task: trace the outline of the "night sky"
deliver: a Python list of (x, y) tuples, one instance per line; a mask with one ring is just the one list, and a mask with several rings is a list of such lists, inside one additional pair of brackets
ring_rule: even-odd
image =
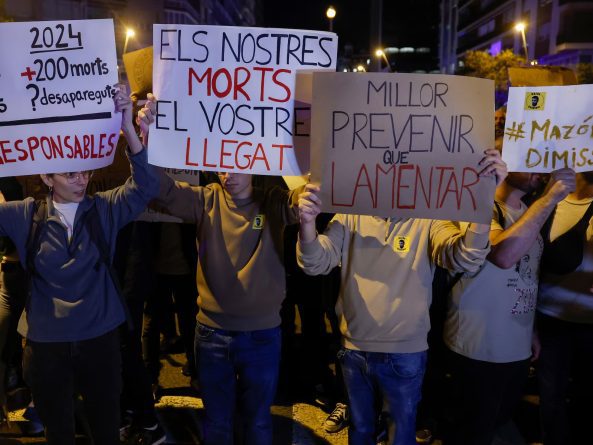
[[(263, 0), (263, 6), (264, 26), (303, 29), (328, 30), (328, 20), (325, 15), (326, 8), (331, 5), (338, 11), (334, 22), (334, 31), (339, 35), (339, 44), (341, 49), (347, 44), (352, 44), (355, 51), (368, 51), (370, 31), (370, 0), (333, 0), (329, 1), (311, 0), (286, 1), (276, 0)], [(439, 2), (435, 0), (383, 0), (383, 47), (393, 46), (430, 47), (436, 56), (439, 15)]]

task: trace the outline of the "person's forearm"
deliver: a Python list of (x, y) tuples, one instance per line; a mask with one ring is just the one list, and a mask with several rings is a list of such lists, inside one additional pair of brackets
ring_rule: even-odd
[(299, 231), (299, 237), (302, 243), (308, 243), (314, 241), (317, 236), (316, 226), (315, 225), (315, 221), (309, 222), (305, 222), (301, 221)]
[(136, 154), (142, 151), (144, 147), (137, 134), (134, 128), (123, 127), (122, 130), (125, 138), (128, 143), (129, 149), (132, 154)]
[(479, 223), (475, 223), (473, 222), (469, 224), (468, 229), (469, 230), (477, 234), (489, 233), (490, 229), (490, 225), (489, 224)]
[(556, 201), (548, 196), (544, 196), (534, 202), (516, 222), (492, 240), (492, 249), (487, 259), (498, 266), (504, 268), (512, 267), (529, 250), (536, 239), (543, 225), (555, 207)]

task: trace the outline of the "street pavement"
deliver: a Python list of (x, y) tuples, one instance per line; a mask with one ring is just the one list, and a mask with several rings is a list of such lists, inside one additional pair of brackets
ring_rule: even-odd
[[(200, 418), (203, 414), (203, 405), (198, 393), (189, 387), (189, 378), (182, 375), (181, 370), (185, 359), (183, 353), (164, 356), (162, 363), (160, 399), (157, 404), (157, 411), (161, 422), (167, 433), (167, 444), (178, 444), (182, 445), (199, 444), (199, 428)], [(322, 425), (328, 413), (313, 402), (300, 401), (288, 403), (279, 403), (273, 406), (272, 411), (274, 423), (274, 445), (347, 445), (347, 428), (335, 434), (328, 434), (323, 430)], [(517, 428), (512, 425), (505, 427), (493, 445), (537, 445), (537, 434), (534, 425), (537, 421), (534, 412), (537, 399), (529, 395), (522, 403), (518, 424), (524, 436), (535, 438), (529, 442), (525, 442)], [(0, 445), (33, 444), (45, 444), (43, 438), (39, 436), (33, 437), (25, 435), (29, 423), (22, 416), (27, 397), (23, 396), (10, 413), (11, 424), (9, 429), (5, 424), (0, 430)], [(90, 441), (82, 435), (77, 440), (77, 445), (90, 445)], [(441, 441), (435, 440), (434, 444), (439, 445)]]

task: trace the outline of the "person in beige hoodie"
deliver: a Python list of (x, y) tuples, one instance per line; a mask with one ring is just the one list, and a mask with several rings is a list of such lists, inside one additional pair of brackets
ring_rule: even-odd
[[(297, 199), (302, 188), (289, 191), (276, 187), (264, 189), (252, 185), (252, 175), (232, 172), (218, 172), (219, 183), (213, 183), (206, 186), (192, 186), (172, 180), (160, 170), (160, 190), (155, 202), (157, 206), (186, 222), (197, 224), (196, 237), (198, 248), (197, 279), (199, 312), (197, 318), (195, 341), (196, 366), (205, 412), (203, 427), (204, 445), (232, 445), (235, 441), (234, 433), (235, 411), (240, 414), (238, 423), (245, 442), (251, 445), (271, 445), (273, 438), (270, 408), (274, 399), (278, 380), (281, 342), (280, 320), (280, 308), (286, 294), (283, 255), (283, 230), (286, 225), (298, 223)], [(142, 132), (147, 138), (150, 124), (154, 122), (156, 114), (155, 97), (149, 93), (147, 103), (138, 114)]]
[[(431, 300), (431, 285), (436, 264), (456, 273), (477, 271), (489, 252), (489, 224), (471, 223), (464, 232), (453, 222), (422, 219), (337, 214), (330, 223), (324, 234), (316, 234), (315, 219), (322, 209), (318, 187), (309, 183), (299, 197), (300, 229), (297, 247), (297, 261), (306, 273), (312, 275), (325, 274), (341, 263), (341, 289), (336, 307), (344, 344), (338, 354), (343, 368), (343, 373), (351, 410), (351, 424), (349, 432), (349, 445), (374, 444), (376, 420), (381, 401), (387, 406), (390, 417), (390, 443), (397, 445), (415, 445), (415, 420), (426, 362), (427, 334), (430, 327), (428, 311)], [(482, 176), (494, 175), (497, 185), (506, 177), (506, 167), (497, 150), (489, 149), (480, 163)]]

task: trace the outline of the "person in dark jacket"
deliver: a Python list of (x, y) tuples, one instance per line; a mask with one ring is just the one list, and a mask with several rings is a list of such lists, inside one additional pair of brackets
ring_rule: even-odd
[[(40, 175), (50, 191), (46, 199), (47, 215), (45, 223), (38, 226), (39, 240), (33, 253), (27, 259), (27, 243), (37, 205), (32, 198), (0, 204), (0, 236), (8, 236), (15, 245), (22, 264), (30, 274), (30, 294), (25, 305), (27, 325), (24, 365), (25, 378), (31, 387), (35, 405), (44, 424), (47, 443), (51, 445), (75, 445), (74, 414), (74, 397), (81, 394), (94, 445), (119, 445), (121, 373), (121, 359), (117, 329), (125, 320), (125, 310), (101, 245), (106, 244), (112, 256), (119, 229), (138, 215), (158, 191), (158, 178), (147, 162), (147, 154), (136, 135), (132, 120), (132, 102), (120, 85), (115, 96), (116, 112), (122, 112), (122, 130), (129, 144), (129, 156), (132, 175), (124, 185), (89, 197), (86, 190), (92, 172), (84, 171)], [(97, 218), (94, 222), (88, 222), (86, 218)]]

